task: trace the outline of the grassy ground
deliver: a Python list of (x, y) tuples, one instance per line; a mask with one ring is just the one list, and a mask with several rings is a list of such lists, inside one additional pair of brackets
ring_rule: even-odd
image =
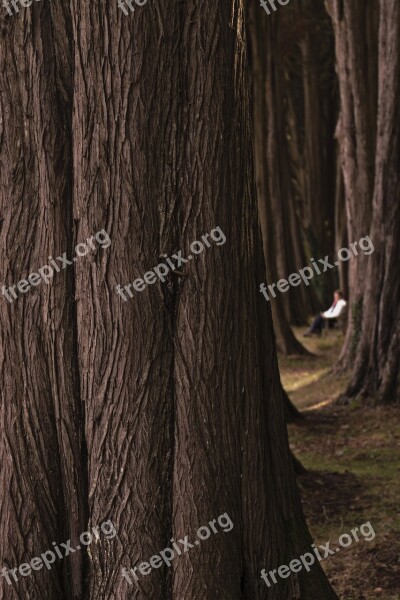
[(377, 535), (372, 541), (367, 541), (359, 534), (360, 540), (325, 560), (322, 565), (341, 600), (400, 600), (400, 410), (393, 408), (368, 408), (357, 402), (345, 407), (336, 405), (334, 400), (344, 390), (347, 380), (345, 376), (337, 377), (331, 371), (340, 350), (343, 339), (341, 332), (330, 331), (325, 338), (301, 338), (302, 343), (315, 354), (315, 358), (280, 358), (281, 375), (284, 386), (295, 405), (307, 415), (304, 421), (289, 426), (290, 443), (294, 453), (307, 469), (308, 473), (298, 478), (308, 523), (316, 543), (324, 544), (331, 539), (334, 548), (340, 535), (347, 532), (369, 521)]

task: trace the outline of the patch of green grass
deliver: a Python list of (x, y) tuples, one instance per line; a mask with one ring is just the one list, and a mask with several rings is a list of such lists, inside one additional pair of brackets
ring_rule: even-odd
[(347, 406), (338, 406), (334, 400), (346, 390), (348, 375), (335, 375), (332, 369), (340, 353), (342, 337), (330, 332), (327, 338), (301, 340), (316, 355), (310, 358), (298, 357), (279, 357), (282, 382), (292, 401), (306, 416), (306, 421), (289, 425), (289, 438), (294, 454), (309, 472), (299, 480), (304, 508), (314, 540), (320, 543), (335, 539), (368, 521), (372, 524), (377, 536), (373, 541), (354, 544), (331, 560), (324, 562), (323, 566), (334, 585), (339, 597), (344, 600), (373, 600), (399, 600), (400, 562), (400, 413), (396, 408), (366, 406), (359, 398)]

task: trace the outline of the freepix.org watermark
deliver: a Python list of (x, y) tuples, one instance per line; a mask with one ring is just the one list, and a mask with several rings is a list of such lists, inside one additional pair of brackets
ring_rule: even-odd
[[(25, 8), (27, 8), (31, 6), (33, 2), (33, 0), (2, 0), (2, 3), (8, 14), (11, 16), (19, 12), (19, 5)], [(40, 0), (35, 0), (38, 1), (42, 1)]]
[(188, 535), (176, 542), (174, 538), (171, 539), (172, 547), (168, 547), (151, 557), (148, 562), (143, 562), (129, 571), (124, 567), (122, 570), (122, 575), (131, 586), (133, 583), (130, 574), (136, 582), (140, 579), (136, 571), (138, 570), (141, 575), (145, 576), (149, 575), (152, 569), (157, 569), (164, 565), (170, 567), (173, 559), (187, 552), (191, 549), (201, 544), (201, 542), (207, 540), (211, 535), (212, 531), (215, 535), (219, 532), (216, 522), (224, 533), (226, 533), (232, 530), (234, 525), (227, 513), (223, 513), (218, 518), (209, 522), (207, 526), (201, 526), (197, 531), (197, 537), (192, 544), (188, 540)]
[(338, 259), (332, 265), (329, 261), (329, 255), (322, 259), (318, 259), (318, 264), (312, 257), (310, 260), (312, 268), (308, 266), (304, 267), (297, 272), (289, 275), (288, 279), (282, 279), (277, 282), (266, 286), (265, 282), (260, 285), (260, 291), (268, 302), (270, 299), (267, 291), (267, 287), (272, 297), (276, 298), (275, 288), (282, 293), (287, 292), (291, 286), (296, 287), (303, 282), (307, 287), (314, 276), (314, 270), (317, 275), (320, 275), (331, 269), (339, 266), (340, 262), (346, 262), (355, 256), (358, 256), (358, 252), (357, 245), (364, 255), (371, 255), (374, 251), (374, 246), (369, 236), (361, 238), (358, 242), (351, 243), (350, 248), (341, 248), (337, 254)]
[[(339, 552), (343, 548), (349, 547), (354, 541), (359, 542), (360, 538), (357, 532), (359, 531), (364, 540), (369, 541), (373, 540), (376, 534), (370, 522), (368, 522), (351, 530), (351, 535), (346, 533), (341, 535), (338, 541), (340, 547), (330, 548), (330, 542), (321, 545), (317, 548), (315, 544), (312, 544), (313, 552), (308, 552), (300, 556), (299, 559), (294, 559), (290, 561), (289, 565), (282, 565), (278, 568), (267, 572), (264, 568), (261, 572), (261, 577), (269, 588), (271, 585), (277, 583), (276, 573), (281, 578), (287, 579), (293, 573), (297, 573), (304, 568), (310, 573), (310, 568), (315, 562), (316, 557), (319, 562)], [(323, 557), (320, 551), (323, 551)]]
[[(122, 287), (119, 283), (116, 287), (116, 291), (122, 298), (125, 302), (129, 299), (124, 295), (127, 294), (133, 299), (132, 287), (138, 292), (143, 291), (147, 285), (152, 285), (158, 280), (165, 282), (166, 277), (171, 271), (180, 276), (186, 275), (179, 271), (180, 267), (194, 258), (193, 255), (197, 255), (203, 252), (206, 246), (207, 248), (211, 247), (211, 243), (209, 242), (208, 238), (215, 242), (217, 246), (225, 245), (226, 237), (220, 227), (218, 226), (209, 233), (205, 234), (201, 237), (202, 242), (197, 240), (192, 242), (190, 245), (191, 254), (185, 259), (182, 255), (182, 250), (168, 258), (166, 254), (162, 256), (165, 260), (149, 271), (144, 274), (142, 278), (136, 279), (133, 283), (129, 283)], [(175, 260), (176, 264), (171, 261)]]
[[(50, 571), (57, 557), (62, 559), (80, 550), (82, 546), (78, 545), (74, 549), (71, 545), (71, 540), (68, 540), (64, 543), (56, 544), (56, 542), (52, 542), (54, 549), (43, 552), (39, 557), (35, 557), (28, 563), (24, 563), (13, 569), (8, 569), (4, 566), (1, 573), (9, 585), (13, 583), (10, 576), (11, 575), (14, 581), (18, 582), (17, 572), (24, 577), (32, 575), (32, 570), (37, 571), (41, 570), (44, 566)], [(107, 540), (115, 537), (117, 532), (112, 522), (109, 520), (104, 522), (99, 526), (93, 527), (91, 531), (87, 531), (81, 534), (79, 540), (83, 546), (89, 546), (93, 540), (93, 535), (97, 542), (102, 534)]]
[(267, 13), (269, 16), (271, 13), (271, 9), (275, 12), (278, 8), (276, 5), (276, 1), (279, 5), (284, 6), (285, 6), (291, 1), (289, 0), (260, 0), (260, 4), (264, 9)]
[(11, 304), (17, 297), (16, 289), (22, 294), (27, 293), (33, 286), (37, 286), (43, 281), (48, 285), (51, 281), (54, 275), (54, 271), (59, 272), (78, 260), (78, 257), (83, 257), (89, 252), (90, 248), (96, 249), (96, 241), (99, 246), (106, 249), (111, 244), (111, 240), (104, 228), (88, 239), (84, 242), (77, 244), (75, 248), (75, 252), (77, 256), (70, 260), (66, 259), (66, 252), (54, 259), (50, 256), (48, 260), (51, 265), (45, 265), (39, 268), (36, 272), (32, 273), (25, 279), (20, 280), (17, 284), (9, 287), (2, 286), (1, 292)]
[[(133, 1), (131, 0), (118, 0), (118, 4), (119, 8), (123, 11), (125, 15), (129, 15), (129, 10), (133, 13), (135, 9), (133, 5)], [(134, 0), (135, 4), (140, 7), (146, 4), (147, 0)]]

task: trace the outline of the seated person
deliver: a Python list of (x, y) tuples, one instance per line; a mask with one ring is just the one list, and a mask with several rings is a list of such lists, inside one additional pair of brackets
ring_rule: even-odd
[(338, 318), (343, 312), (347, 304), (340, 289), (334, 292), (334, 300), (332, 306), (327, 310), (323, 312), (316, 316), (310, 328), (303, 336), (308, 337), (315, 333), (320, 335), (322, 332), (322, 330), (325, 326), (325, 319), (329, 320), (333, 319), (334, 320)]

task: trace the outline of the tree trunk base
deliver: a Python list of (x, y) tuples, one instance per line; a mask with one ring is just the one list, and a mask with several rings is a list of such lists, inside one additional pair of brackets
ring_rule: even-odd
[(290, 399), (286, 391), (282, 388), (282, 398), (285, 410), (286, 416), (286, 423), (292, 423), (301, 420), (305, 419), (304, 415), (297, 409)]

